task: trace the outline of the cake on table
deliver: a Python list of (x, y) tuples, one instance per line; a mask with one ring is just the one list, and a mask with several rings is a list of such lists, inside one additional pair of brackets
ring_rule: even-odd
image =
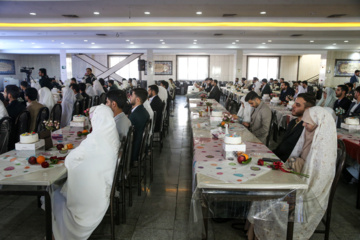
[(345, 123), (349, 125), (359, 125), (360, 123), (359, 124), (359, 119), (354, 117), (349, 117), (345, 119)]
[(223, 157), (227, 160), (233, 161), (236, 160), (236, 152), (240, 151), (245, 152), (246, 150), (246, 146), (242, 141), (241, 136), (235, 133), (233, 134), (226, 134), (224, 138), (224, 141), (222, 145), (222, 153)]
[(234, 134), (233, 135), (227, 134), (224, 139), (224, 143), (227, 144), (241, 144), (242, 142), (241, 136)]
[(34, 132), (30, 133), (24, 133), (20, 135), (20, 143), (24, 144), (28, 144), (38, 142), (39, 140), (38, 134)]
[(76, 122), (84, 122), (85, 120), (85, 116), (81, 115), (74, 115), (73, 117), (73, 121)]

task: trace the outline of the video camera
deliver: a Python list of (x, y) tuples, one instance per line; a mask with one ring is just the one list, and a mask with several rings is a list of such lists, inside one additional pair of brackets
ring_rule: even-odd
[(26, 79), (29, 84), (30, 82), (30, 77), (32, 73), (32, 70), (34, 70), (34, 67), (31, 68), (27, 67), (22, 67), (20, 70), (20, 72), (24, 72), (26, 75)]

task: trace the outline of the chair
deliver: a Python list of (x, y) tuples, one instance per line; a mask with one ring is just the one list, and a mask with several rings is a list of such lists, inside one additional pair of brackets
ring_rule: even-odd
[(342, 140), (338, 139), (338, 153), (336, 163), (336, 171), (334, 179), (332, 183), (329, 198), (327, 209), (323, 219), (322, 218), (322, 222), (325, 226), (325, 230), (316, 230), (315, 233), (321, 233), (325, 234), (324, 240), (328, 240), (329, 238), (330, 230), (330, 226), (332, 209), (333, 199), (335, 195), (337, 185), (339, 180), (345, 163), (346, 157), (346, 148), (344, 143)]
[(12, 127), (10, 137), (8, 146), (8, 150), (11, 150), (15, 148), (15, 143), (19, 142), (20, 140), (20, 135), (24, 133), (29, 132), (30, 128), (30, 120), (31, 122), (30, 112), (26, 110), (25, 110), (19, 114), (15, 121), (15, 122)]
[[(141, 187), (141, 183), (142, 177), (144, 180), (144, 184), (146, 187), (146, 150), (149, 133), (151, 124), (151, 119), (149, 119), (146, 124), (143, 132), (141, 144), (140, 149), (140, 153), (139, 151), (137, 162), (136, 160), (133, 164), (133, 168), (137, 168), (138, 172), (138, 177), (137, 175), (138, 183), (138, 196), (141, 196), (141, 191), (142, 193)], [(142, 168), (144, 169), (143, 174), (142, 173)]]
[[(154, 132), (153, 137), (153, 142), (159, 142), (160, 144), (160, 152), (161, 152), (163, 145), (163, 122), (164, 110), (167, 111), (163, 108), (165, 108), (164, 101), (163, 104), (162, 112), (158, 114), (157, 112), (157, 118), (160, 118), (160, 128), (158, 132)], [(156, 127), (156, 122), (159, 120), (157, 119), (156, 118), (155, 125)], [(155, 136), (156, 134), (156, 138)]]
[(77, 115), (81, 114), (80, 113), (80, 109), (81, 101), (77, 100), (76, 100), (74, 104), (72, 116)]
[(156, 120), (157, 116), (157, 112), (155, 111), (154, 110), (153, 123), (154, 123), (153, 126), (151, 133), (151, 138), (150, 136), (149, 141), (147, 147), (147, 155), (149, 156), (150, 166), (150, 184), (153, 180), (153, 145), (154, 133)]
[(86, 108), (86, 104), (85, 106), (86, 103), (84, 97), (82, 100), (78, 100), (80, 101), (79, 114), (84, 115), (84, 111)]
[(229, 112), (232, 114), (237, 114), (238, 110), (239, 110), (239, 106), (235, 100), (232, 100), (229, 105)]
[(231, 102), (233, 99), (233, 95), (234, 94), (230, 93), (226, 100), (225, 105), (226, 110), (230, 111), (229, 110), (229, 107)]
[(85, 96), (84, 99), (83, 112), (87, 109), (89, 105), (89, 101), (90, 97), (89, 96)]
[(87, 108), (89, 108), (89, 110), (92, 106), (93, 101), (93, 97), (89, 96), (88, 101)]
[(100, 97), (99, 98), (99, 104), (106, 104), (106, 93), (101, 93)]
[(61, 104), (55, 104), (51, 112), (50, 117), (51, 120), (59, 122), (59, 124), (61, 124), (62, 108)]
[(124, 148), (125, 150), (124, 154), (125, 154), (123, 170), (123, 175), (122, 173), (121, 178), (122, 184), (119, 186), (121, 187), (122, 205), (123, 220), (125, 220), (126, 219), (125, 214), (126, 214), (125, 209), (125, 184), (128, 183), (129, 189), (129, 205), (131, 208), (132, 204), (132, 175), (131, 161), (132, 153), (133, 139), (134, 131), (134, 127), (130, 125), (128, 132)]
[(2, 117), (4, 118), (0, 119), (0, 154), (2, 154), (8, 151), (8, 147), (10, 136), (11, 131), (12, 121), (10, 117)]
[(95, 106), (99, 105), (99, 96), (96, 95), (93, 100), (93, 105), (91, 106)]
[(276, 113), (274, 112), (272, 112), (272, 114), (269, 130), (268, 135), (266, 139), (266, 145), (267, 147), (271, 146), (268, 144), (270, 144), (271, 134), (273, 130), (274, 126), (273, 127), (274, 123), (274, 122), (276, 118)]
[(36, 120), (36, 127), (35, 131), (38, 133), (46, 129), (45, 126), (44, 121), (47, 121), (49, 118), (49, 109), (46, 107), (44, 107), (39, 110)]

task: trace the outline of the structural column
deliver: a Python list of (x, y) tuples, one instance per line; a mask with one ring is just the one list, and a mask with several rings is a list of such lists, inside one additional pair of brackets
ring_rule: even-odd
[(236, 52), (234, 56), (234, 76), (232, 81), (234, 82), (235, 80), (235, 78), (239, 78), (240, 81), (243, 75), (243, 68), (242, 70), (243, 64), (243, 50), (236, 50)]
[(61, 79), (64, 83), (66, 81), (68, 77), (67, 76), (67, 72), (66, 55), (66, 50), (62, 49), (60, 51), (60, 81)]
[(147, 52), (147, 64), (147, 75), (145, 80), (147, 80), (147, 86), (149, 86), (155, 83), (154, 74), (155, 63), (154, 60), (153, 51), (152, 49), (148, 49)]

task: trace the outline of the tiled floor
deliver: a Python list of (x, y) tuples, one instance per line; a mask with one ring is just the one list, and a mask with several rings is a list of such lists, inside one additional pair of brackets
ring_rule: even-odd
[[(190, 131), (188, 119), (188, 109), (184, 107), (186, 103), (184, 97), (178, 96), (174, 112), (170, 122), (170, 130), (164, 142), (164, 147), (160, 155), (158, 148), (155, 152), (154, 180), (152, 184), (147, 187), (147, 192), (138, 197), (135, 190), (133, 198), (134, 202), (132, 207), (127, 209), (127, 222), (116, 227), (116, 239), (136, 239), (172, 240), (189, 239), (188, 233), (189, 211), (190, 207), (192, 178), (191, 171), (192, 162), (190, 144)], [(0, 239), (19, 239), (32, 240), (44, 238), (44, 212), (37, 208), (35, 197), (17, 196), (0, 196)], [(330, 239), (360, 239), (360, 210), (355, 209), (356, 185), (350, 185), (340, 182), (334, 201)], [(213, 229), (211, 239), (246, 239), (244, 232), (231, 227), (237, 220), (232, 219), (223, 223), (217, 223), (210, 221)], [(109, 233), (109, 225), (106, 220), (95, 232), (101, 233), (105, 231)], [(317, 234), (310, 239), (323, 239), (323, 235)]]

